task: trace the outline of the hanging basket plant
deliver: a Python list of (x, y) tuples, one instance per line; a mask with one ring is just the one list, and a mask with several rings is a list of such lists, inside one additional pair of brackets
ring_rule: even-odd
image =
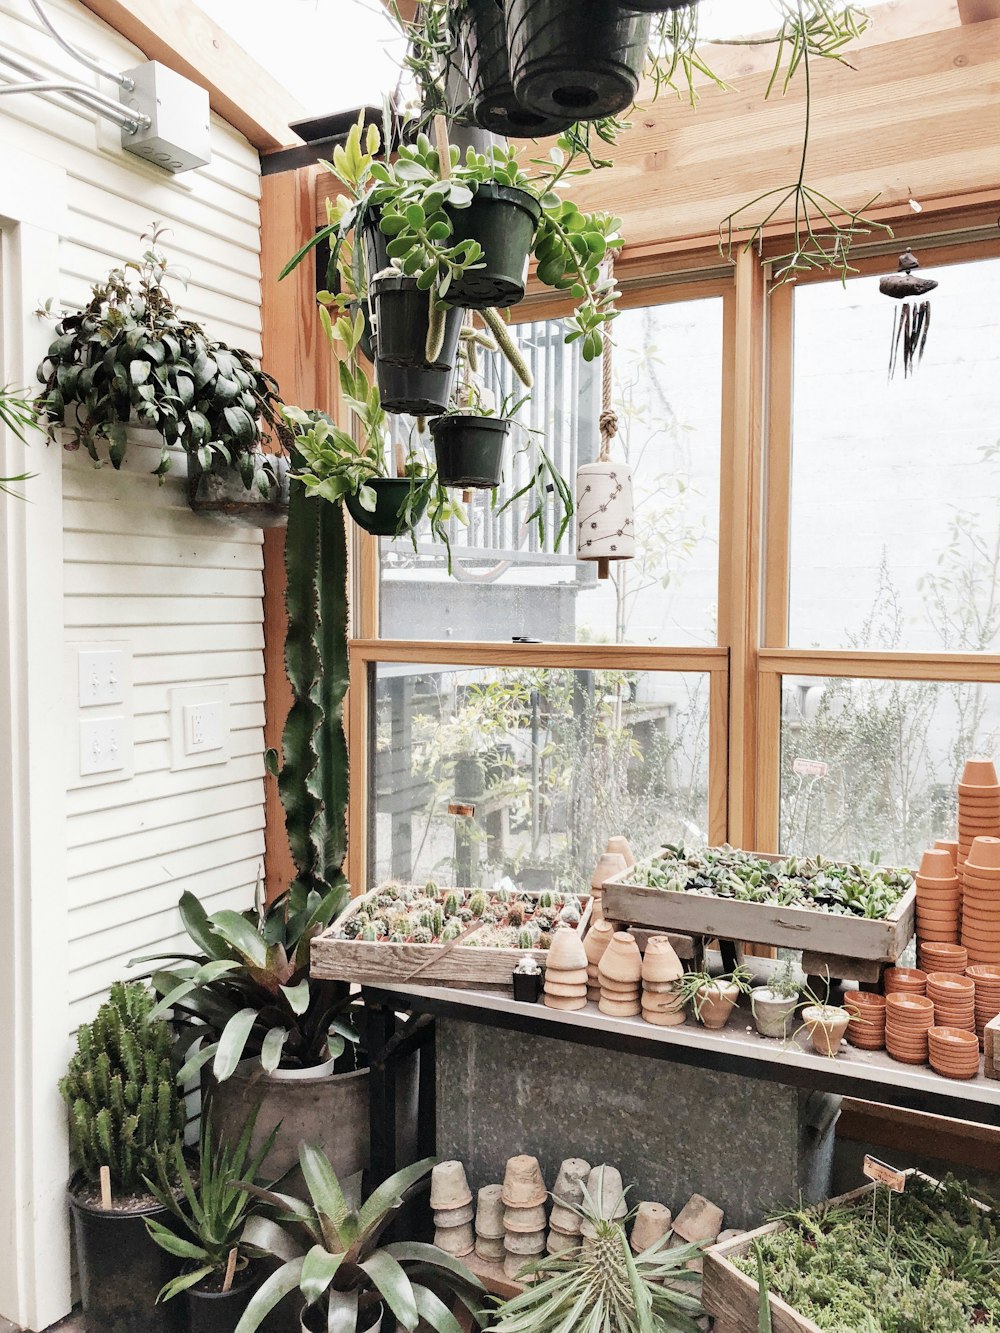
[(156, 224), (142, 238), (148, 245), (141, 258), (113, 270), (95, 286), (87, 307), (64, 315), (37, 375), (45, 387), (38, 399), (39, 415), (48, 423), (50, 438), (59, 427), (69, 430), (68, 449), (84, 448), (98, 466), (108, 461), (118, 470), (126, 459), (129, 426), (149, 426), (161, 436), (161, 455), (154, 473), (162, 483), (172, 464), (170, 445), (183, 448), (205, 474), (229, 468), (246, 490), (279, 500), (283, 475), (275, 456), (261, 449), (270, 431), (281, 438), (277, 383), (257, 367), (249, 353), (210, 338), (199, 324), (180, 315), (165, 284), (173, 272), (159, 246), (163, 230)]
[(426, 293), (420, 290), (415, 279), (402, 276), (378, 277), (371, 287), (376, 334), (376, 371), (383, 407), (387, 412), (424, 416), (444, 411), (450, 399), (463, 316), (461, 310), (433, 311)]

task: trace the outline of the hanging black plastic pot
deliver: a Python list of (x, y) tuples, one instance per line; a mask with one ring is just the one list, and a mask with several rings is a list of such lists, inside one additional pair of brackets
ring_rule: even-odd
[(360, 228), (368, 280), (373, 281), (376, 276), (391, 266), (387, 248), (390, 238), (380, 230), (381, 209), (370, 205), (366, 208)]
[(511, 80), (506, 29), (502, 5), (496, 0), (469, 0), (458, 16), (455, 35), (456, 53), (471, 90), (472, 112), (477, 123), (487, 130), (510, 137), (538, 138), (560, 133), (570, 127), (577, 116), (564, 114), (542, 114), (523, 105), (516, 95)]
[(390, 413), (430, 416), (445, 411), (449, 401), (463, 319), (463, 310), (455, 306), (445, 312), (445, 332), (441, 354), (433, 364), (426, 362), (426, 347), (430, 310), (430, 296), (416, 286), (416, 279), (401, 276), (377, 279), (371, 286), (375, 325), (377, 381), (383, 406)]
[(185, 1294), (187, 1305), (188, 1333), (234, 1333), (241, 1317), (264, 1278), (264, 1271), (250, 1264), (242, 1273), (238, 1273), (231, 1289), (227, 1292), (189, 1288)]
[(431, 423), (431, 430), (434, 437), (438, 479), (442, 486), (466, 489), (493, 489), (501, 483), (505, 445), (512, 424), (510, 419), (454, 414), (441, 417)]
[(453, 230), (452, 245), (467, 240), (477, 240), (483, 251), (481, 267), (471, 268), (452, 282), (448, 295), (449, 300), (462, 307), (475, 309), (506, 307), (520, 302), (524, 297), (529, 253), (541, 213), (541, 205), (533, 196), (522, 189), (498, 184), (479, 184), (470, 207), (449, 209)]
[(574, 120), (591, 120), (620, 113), (634, 102), (648, 46), (650, 15), (630, 12), (605, 0), (504, 0), (511, 76), (517, 99), (542, 115), (569, 115)]
[(359, 495), (354, 494), (345, 496), (345, 504), (352, 518), (363, 530), (380, 537), (393, 537), (407, 533), (419, 522), (427, 508), (428, 498), (426, 490), (416, 499), (409, 521), (404, 524), (403, 515), (411, 493), (411, 481), (406, 478), (375, 478), (366, 483), (375, 491), (376, 507), (374, 511), (366, 509), (362, 504)]

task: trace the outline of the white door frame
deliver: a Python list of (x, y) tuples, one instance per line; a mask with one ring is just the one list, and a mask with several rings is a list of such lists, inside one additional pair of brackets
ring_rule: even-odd
[[(44, 1330), (70, 1309), (70, 1267), (66, 1189), (68, 1166), (65, 1117), (57, 1086), (69, 1053), (68, 911), (66, 851), (62, 474), (62, 449), (38, 433), (27, 448), (8, 432), (0, 432), (0, 475), (36, 474), (19, 487), (27, 501), (0, 496), (0, 918), (7, 955), (0, 967), (0, 1315), (30, 1330)], [(59, 291), (59, 236), (65, 232), (66, 174), (39, 159), (0, 145), (0, 315), (2, 331), (0, 381), (33, 390), (37, 365), (51, 336), (51, 326), (33, 314), (41, 300)]]

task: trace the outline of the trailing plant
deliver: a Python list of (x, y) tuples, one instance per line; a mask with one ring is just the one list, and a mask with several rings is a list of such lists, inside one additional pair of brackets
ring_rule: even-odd
[(404, 1169), (383, 1183), (359, 1207), (351, 1203), (323, 1152), (304, 1144), (298, 1154), (309, 1197), (306, 1203), (244, 1181), (240, 1185), (270, 1207), (274, 1219), (254, 1219), (251, 1235), (285, 1261), (252, 1298), (235, 1333), (252, 1333), (283, 1298), (298, 1289), (306, 1306), (306, 1317), (320, 1320), (308, 1326), (350, 1333), (370, 1327), (383, 1303), (403, 1330), (415, 1330), (421, 1320), (441, 1333), (458, 1327), (450, 1308), (457, 1298), (476, 1316), (485, 1292), (478, 1280), (456, 1259), (433, 1245), (409, 1241), (380, 1246), (381, 1236), (394, 1217), (427, 1176), (436, 1159), (426, 1159)]
[(156, 1152), (171, 1152), (180, 1141), (185, 1122), (184, 1105), (177, 1088), (172, 1061), (173, 1038), (167, 1024), (156, 1017), (153, 997), (141, 982), (115, 982), (92, 1023), (81, 1024), (76, 1035), (76, 1049), (64, 1078), (60, 1082), (60, 1092), (68, 1107), (71, 1149), (82, 1176), (88, 1185), (97, 1185), (102, 1167), (109, 1167), (113, 1193), (127, 1196), (143, 1192), (144, 1175), (152, 1171)]
[(181, 316), (165, 284), (179, 276), (159, 247), (165, 230), (156, 222), (140, 239), (148, 243), (139, 261), (130, 260), (94, 285), (90, 302), (82, 309), (63, 315), (37, 376), (45, 387), (36, 404), (53, 440), (59, 427), (70, 431), (69, 449), (85, 448), (97, 465), (107, 461), (118, 470), (126, 457), (129, 423), (151, 426), (162, 435), (161, 456), (154, 473), (162, 482), (171, 466), (170, 445), (179, 445), (208, 471), (216, 458), (238, 469), (246, 487), (268, 495), (278, 479), (270, 456), (261, 450), (269, 431), (281, 433), (277, 382), (258, 368), (248, 352), (209, 337), (199, 323)]
[(734, 985), (740, 995), (750, 995), (752, 988), (752, 974), (746, 966), (740, 964), (730, 972), (714, 975), (706, 970), (685, 972), (678, 986), (678, 994), (682, 1005), (690, 1005), (697, 1018), (701, 1018), (703, 1008), (707, 998), (702, 992), (714, 990), (720, 993)]
[[(225, 1275), (233, 1250), (237, 1251), (237, 1272), (250, 1261), (264, 1252), (243, 1242), (243, 1230), (255, 1203), (247, 1190), (233, 1183), (244, 1178), (256, 1185), (262, 1164), (272, 1149), (277, 1130), (272, 1130), (256, 1154), (251, 1157), (250, 1145), (258, 1112), (251, 1113), (235, 1146), (229, 1147), (213, 1139), (210, 1108), (201, 1117), (196, 1169), (193, 1174), (179, 1141), (168, 1150), (154, 1153), (155, 1178), (146, 1177), (145, 1184), (172, 1218), (169, 1226), (148, 1217), (144, 1223), (152, 1239), (165, 1251), (186, 1262), (186, 1271), (163, 1286), (158, 1299), (166, 1301), (195, 1286)], [(178, 1197), (178, 1182), (182, 1192)]]
[[(32, 430), (45, 431), (40, 423), (35, 402), (28, 398), (25, 392), (7, 385), (0, 387), (0, 427), (6, 428), (23, 444), (28, 445), (28, 432)], [(15, 476), (7, 477), (0, 477), (0, 493), (6, 494), (14, 498), (23, 498), (19, 493), (9, 488), (13, 485), (30, 479), (36, 474), (24, 473)]]

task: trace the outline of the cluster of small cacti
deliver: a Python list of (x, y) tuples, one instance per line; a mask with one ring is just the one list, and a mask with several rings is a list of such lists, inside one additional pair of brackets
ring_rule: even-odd
[(102, 1166), (109, 1166), (113, 1191), (121, 1196), (144, 1191), (143, 1174), (151, 1172), (153, 1152), (169, 1150), (184, 1131), (185, 1113), (171, 1062), (172, 1035), (165, 1021), (148, 1019), (156, 1000), (141, 983), (115, 983), (92, 1023), (81, 1025), (77, 1033), (77, 1048), (59, 1088), (68, 1106), (71, 1143), (78, 1166), (88, 1182), (97, 1184)]
[(491, 892), (478, 889), (441, 889), (432, 881), (422, 887), (392, 883), (382, 886), (363, 908), (345, 922), (338, 932), (342, 938), (362, 941), (417, 944), (446, 943), (464, 934), (477, 921), (484, 923), (464, 941), (471, 947), (548, 949), (553, 931), (559, 925), (579, 925), (582, 910), (580, 898), (547, 890), (535, 896), (522, 896), (503, 887)]

